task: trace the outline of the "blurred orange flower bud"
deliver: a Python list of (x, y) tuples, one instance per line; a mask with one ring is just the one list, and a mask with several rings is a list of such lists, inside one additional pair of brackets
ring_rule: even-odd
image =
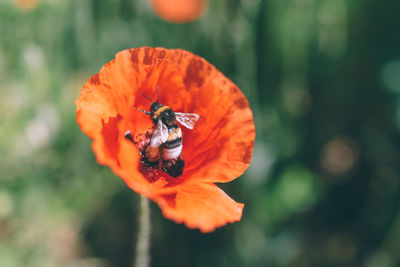
[(20, 9), (25, 10), (29, 10), (33, 9), (39, 4), (39, 0), (14, 0), (15, 3)]
[(207, 10), (208, 4), (206, 0), (150, 0), (152, 8), (157, 15), (161, 18), (167, 21), (176, 23), (180, 23), (191, 22), (196, 20), (200, 18), (205, 12)]

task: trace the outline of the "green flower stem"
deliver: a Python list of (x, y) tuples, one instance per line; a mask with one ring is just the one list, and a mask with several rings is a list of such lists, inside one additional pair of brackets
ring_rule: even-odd
[(149, 250), (150, 246), (151, 228), (150, 215), (150, 209), (149, 200), (145, 197), (140, 195), (140, 203), (139, 218), (139, 222), (137, 236), (136, 251), (136, 255), (134, 263), (134, 267), (148, 267), (150, 263), (150, 254)]

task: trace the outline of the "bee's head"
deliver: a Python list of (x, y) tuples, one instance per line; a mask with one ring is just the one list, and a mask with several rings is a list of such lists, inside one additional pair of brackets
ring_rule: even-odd
[(157, 124), (158, 120), (161, 119), (163, 123), (167, 125), (171, 125), (175, 120), (175, 114), (171, 108), (165, 105), (163, 105), (157, 102), (154, 102), (151, 106), (150, 108), (151, 110), (150, 114), (152, 118), (154, 123)]
[(150, 111), (153, 115), (154, 113), (155, 112), (159, 109), (159, 108), (163, 106), (163, 105), (157, 102), (153, 102), (150, 107)]

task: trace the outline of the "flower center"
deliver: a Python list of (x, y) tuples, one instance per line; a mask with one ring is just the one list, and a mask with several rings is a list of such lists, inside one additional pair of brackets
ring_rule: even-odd
[[(130, 131), (125, 131), (125, 138), (129, 140), (136, 145), (139, 151), (141, 158), (139, 169), (142, 174), (151, 182), (154, 182), (166, 174), (173, 178), (179, 177), (182, 174), (185, 163), (181, 154), (182, 145), (181, 144), (181, 138), (175, 138), (161, 144), (153, 145), (152, 139), (154, 131), (154, 127), (142, 134), (138, 134), (137, 136), (133, 137)], [(171, 129), (172, 134), (178, 130), (175, 130), (180, 128)]]

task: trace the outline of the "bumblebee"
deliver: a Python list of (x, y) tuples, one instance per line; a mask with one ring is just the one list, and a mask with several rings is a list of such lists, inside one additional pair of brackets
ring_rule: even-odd
[(182, 174), (184, 166), (184, 161), (181, 156), (182, 152), (182, 132), (178, 124), (178, 123), (192, 130), (195, 124), (200, 117), (197, 113), (185, 113), (175, 112), (169, 107), (158, 102), (159, 96), (159, 89), (157, 86), (157, 99), (155, 103), (151, 99), (144, 95), (143, 96), (152, 102), (150, 108), (150, 112), (134, 108), (150, 116), (153, 122), (155, 128), (150, 138), (150, 142), (144, 146), (142, 155), (145, 163), (150, 166), (158, 166), (161, 170), (166, 171), (171, 177), (177, 177)]

